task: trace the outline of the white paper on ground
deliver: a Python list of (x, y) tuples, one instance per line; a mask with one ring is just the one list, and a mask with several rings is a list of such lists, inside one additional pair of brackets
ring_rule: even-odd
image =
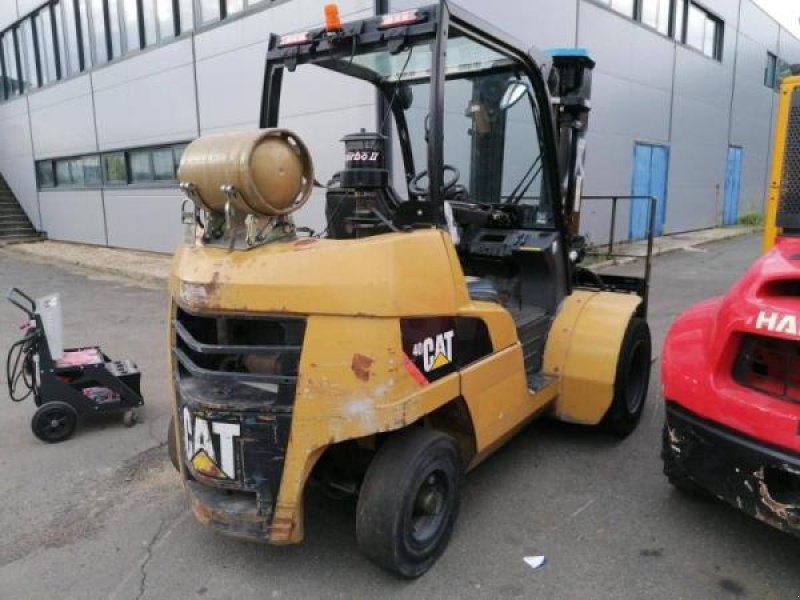
[(546, 564), (546, 556), (528, 556), (523, 559), (525, 563), (527, 563), (530, 567), (534, 569), (538, 569), (542, 567)]

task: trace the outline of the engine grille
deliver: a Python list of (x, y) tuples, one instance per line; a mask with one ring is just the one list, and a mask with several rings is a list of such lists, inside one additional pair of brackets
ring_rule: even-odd
[[(179, 308), (172, 324), (175, 336), (172, 349), (179, 415), (189, 414), (197, 432), (196, 418), (208, 423), (238, 424), (241, 433), (233, 442), (234, 472), (222, 477), (209, 476), (194, 467), (191, 453), (197, 449), (187, 451), (192, 435), (182, 418), (179, 425), (182, 435), (180, 452), (194, 480), (208, 486), (251, 493), (262, 516), (270, 516), (279, 490), (290, 433), (299, 363), (306, 326), (305, 318), (281, 317), (252, 317), (196, 315)], [(221, 441), (212, 435), (214, 454), (220, 456)]]
[(789, 402), (800, 403), (800, 343), (792, 341), (748, 334), (744, 336), (734, 368), (734, 379), (741, 385)]
[[(201, 371), (212, 371), (220, 373), (246, 373), (266, 375), (281, 375), (289, 378), (296, 377), (306, 321), (302, 318), (202, 316), (191, 314), (179, 308), (174, 324), (176, 335), (176, 348), (186, 355)], [(188, 369), (196, 374), (198, 369)]]

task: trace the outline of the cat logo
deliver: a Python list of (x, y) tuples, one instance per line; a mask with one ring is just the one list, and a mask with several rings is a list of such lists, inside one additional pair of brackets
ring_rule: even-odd
[[(236, 470), (234, 450), (234, 439), (240, 436), (240, 425), (235, 423), (211, 422), (201, 417), (192, 415), (186, 406), (182, 412), (183, 421), (184, 445), (187, 459), (196, 471), (210, 477), (221, 479), (236, 479)], [(219, 462), (212, 435), (216, 435), (219, 439), (218, 445), (220, 457)]]
[(426, 373), (430, 372), (451, 364), (453, 360), (453, 345), (454, 331), (450, 330), (431, 337), (427, 337), (422, 341), (415, 344), (413, 348), (413, 357), (423, 359), (423, 368)]

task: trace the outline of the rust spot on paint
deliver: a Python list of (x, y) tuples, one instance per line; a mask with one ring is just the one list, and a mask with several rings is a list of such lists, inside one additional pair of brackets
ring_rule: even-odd
[(369, 357), (357, 353), (353, 355), (351, 366), (351, 369), (358, 379), (364, 381), (368, 381), (370, 376), (370, 368), (374, 361)]

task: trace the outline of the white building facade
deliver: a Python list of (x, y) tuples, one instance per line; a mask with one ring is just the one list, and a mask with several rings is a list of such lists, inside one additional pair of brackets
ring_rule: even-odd
[[(302, 30), (322, 24), (324, 1), (309, 0), (1, 0), (0, 5), (0, 171), (33, 224), (52, 239), (170, 252), (180, 240), (180, 209), (184, 200), (174, 180), (182, 148), (199, 135), (257, 127), (268, 35)], [(537, 48), (584, 47), (597, 60), (587, 157), (586, 192), (590, 194), (628, 194), (645, 190), (661, 196), (660, 231), (670, 233), (715, 226), (761, 209), (766, 191), (778, 79), (788, 63), (800, 63), (800, 42), (749, 0), (462, 0), (459, 4)], [(282, 125), (298, 132), (312, 148), (318, 179), (323, 182), (343, 166), (342, 137), (376, 121), (376, 97), (370, 90), (321, 71), (315, 78), (288, 78), (281, 116)], [(342, 0), (337, 3), (344, 21), (424, 3), (405, 0)], [(299, 224), (324, 230), (324, 201), (321, 192), (298, 215)], [(598, 242), (606, 236), (606, 208), (587, 208), (583, 228)], [(620, 238), (631, 233), (624, 212), (617, 226)]]

